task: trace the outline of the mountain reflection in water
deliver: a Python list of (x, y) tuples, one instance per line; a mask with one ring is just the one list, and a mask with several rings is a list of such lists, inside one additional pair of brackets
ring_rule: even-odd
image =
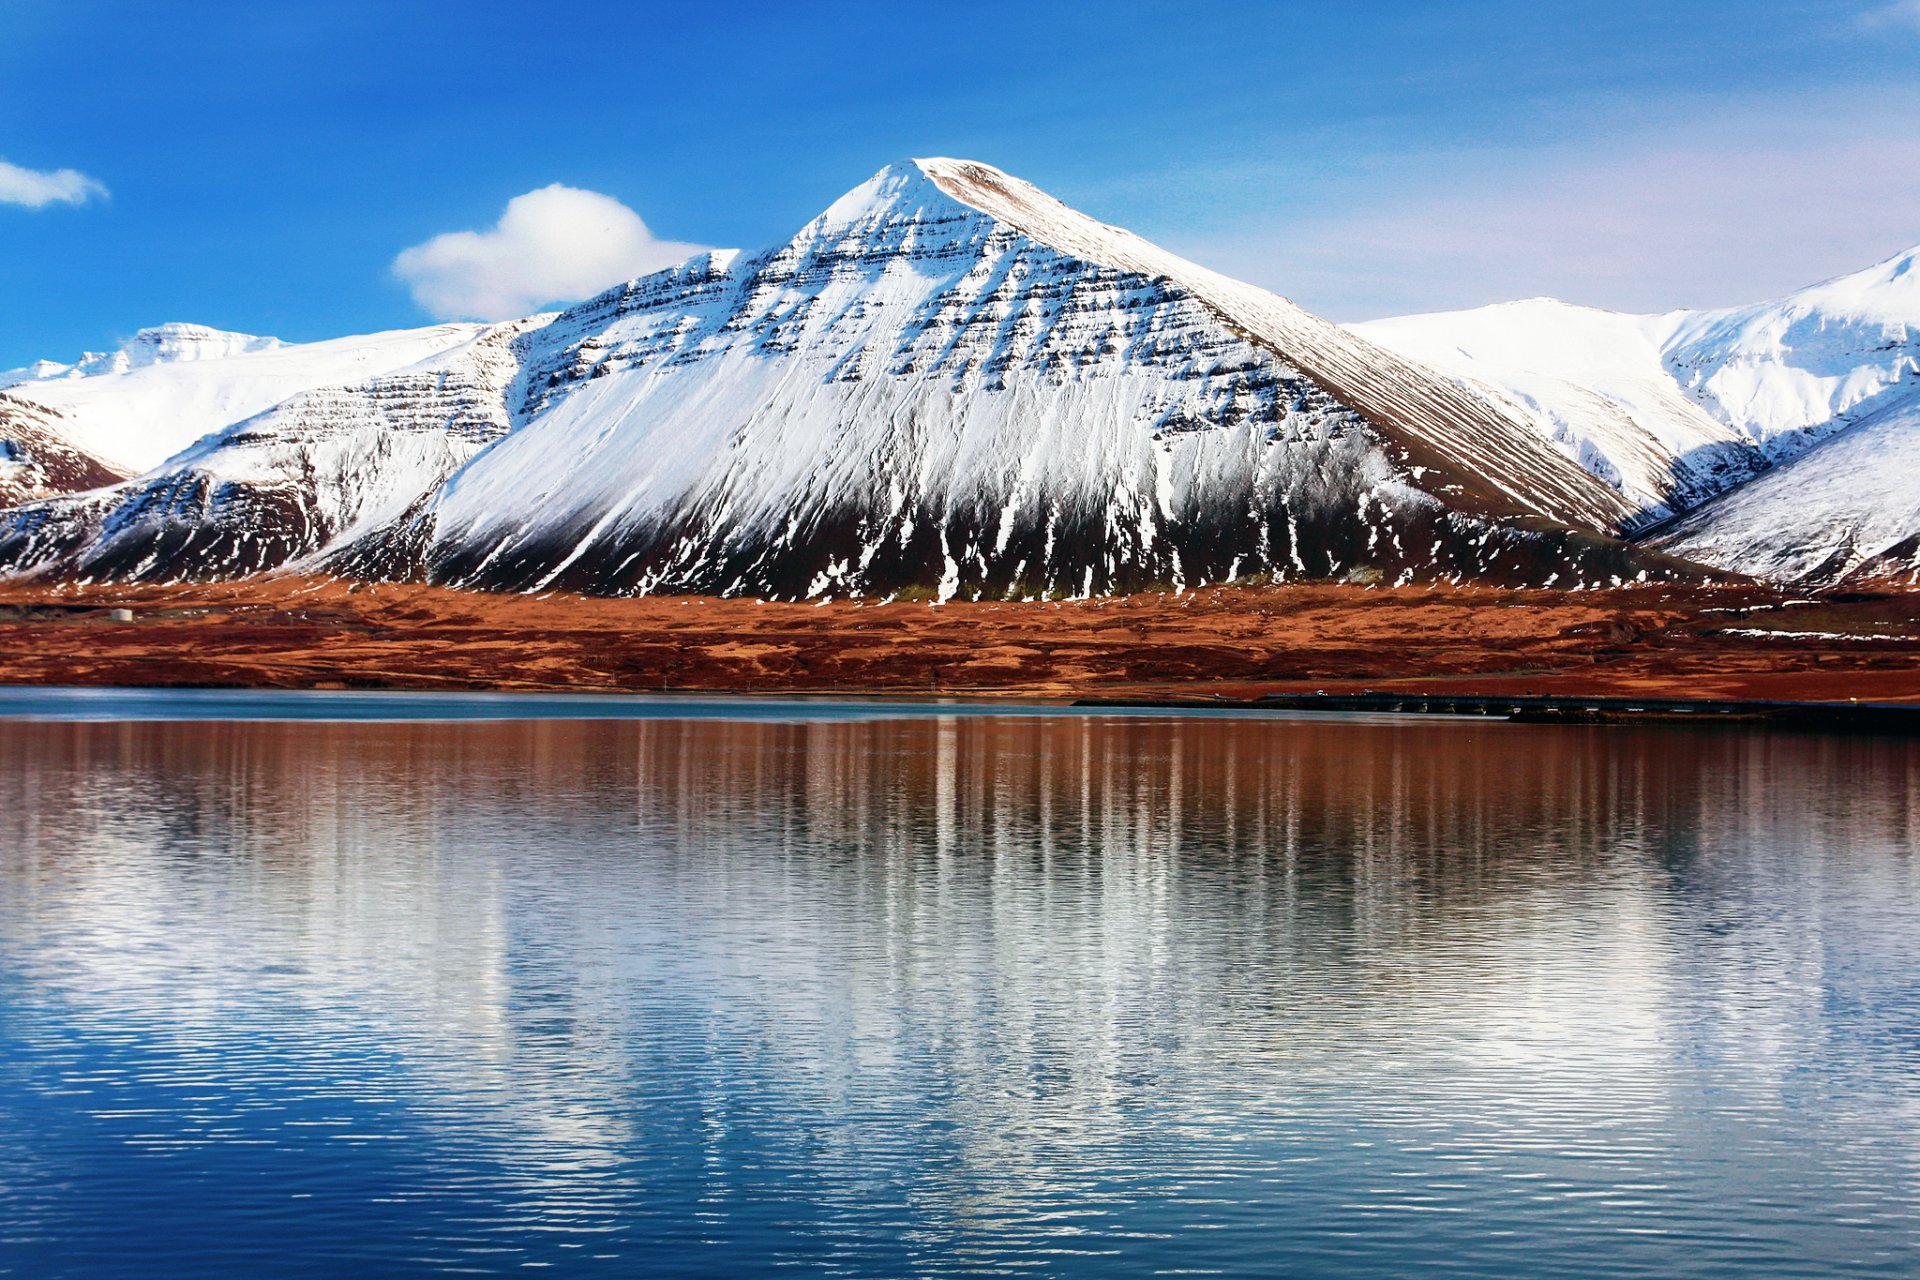
[(1919, 752), (1889, 740), (1420, 722), (922, 716), (881, 721), (0, 724), (0, 1275), (496, 1272), (542, 1263), (565, 1274), (755, 1274), (790, 1266), (846, 1274), (1728, 1275), (1909, 1275), (1920, 1269)]

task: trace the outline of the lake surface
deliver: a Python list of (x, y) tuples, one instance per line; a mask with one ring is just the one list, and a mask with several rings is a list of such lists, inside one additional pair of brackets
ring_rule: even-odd
[(408, 722), (387, 718), (0, 721), (0, 1273), (36, 1277), (463, 1274), (644, 1275), (1909, 1276), (1920, 1270), (1920, 748), (1888, 739), (1436, 721), (995, 714), (651, 704), (645, 719)]

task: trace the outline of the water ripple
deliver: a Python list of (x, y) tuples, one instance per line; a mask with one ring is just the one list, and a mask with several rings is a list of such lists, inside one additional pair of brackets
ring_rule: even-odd
[(1537, 1276), (1907, 1276), (1920, 1269), (1920, 978), (1910, 946), (1920, 922), (1920, 752), (1903, 743), (1750, 734), (1212, 718), (809, 716), (739, 720), (703, 718), (576, 723), (38, 723), (0, 731), (0, 1274), (31, 1276), (550, 1274)]

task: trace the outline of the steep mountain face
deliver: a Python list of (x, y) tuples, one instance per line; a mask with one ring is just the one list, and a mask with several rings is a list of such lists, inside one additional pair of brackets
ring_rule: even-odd
[(0, 375), (0, 386), (12, 398), (59, 414), (66, 441), (126, 475), (150, 469), (203, 437), (263, 411), (300, 392), (328, 386), (350, 386), (412, 365), (471, 340), (481, 327), (456, 323), (299, 345), (180, 323), (143, 330), (116, 352), (88, 355), (70, 366), (46, 362)]
[(48, 495), (73, 492), (111, 484), (125, 477), (125, 473), (71, 443), (61, 414), (0, 391), (0, 508)]
[(268, 410), (208, 436), (151, 473), (104, 488), (30, 503), (0, 513), (0, 561), (17, 574), (143, 580), (227, 577), (295, 565), (327, 553), (367, 575), (386, 576), (388, 545), (362, 549), (359, 540), (405, 519), (455, 470), (509, 428), (505, 391), (520, 367), (513, 343), (548, 317), (477, 330), (467, 341), (411, 366), (352, 387), (302, 391)]
[(436, 581), (493, 589), (748, 594), (788, 598), (926, 589), (941, 597), (1101, 593), (1262, 573), (1278, 577), (1459, 578), (1568, 583), (1673, 571), (1606, 536), (1632, 507), (1509, 413), (1272, 295), (1206, 271), (1078, 213), (989, 167), (944, 159), (891, 167), (838, 202), (783, 247), (751, 257), (716, 253), (622, 287), (565, 314), (527, 342), (521, 426), (460, 471), (413, 521), (392, 531), (395, 545), (423, 548), (423, 571)]

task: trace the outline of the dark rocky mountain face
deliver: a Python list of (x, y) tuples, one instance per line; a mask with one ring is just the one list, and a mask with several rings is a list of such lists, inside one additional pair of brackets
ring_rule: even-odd
[(57, 412), (0, 391), (0, 506), (9, 506), (43, 497), (81, 491), (115, 483), (125, 478), (125, 474), (71, 441)]

